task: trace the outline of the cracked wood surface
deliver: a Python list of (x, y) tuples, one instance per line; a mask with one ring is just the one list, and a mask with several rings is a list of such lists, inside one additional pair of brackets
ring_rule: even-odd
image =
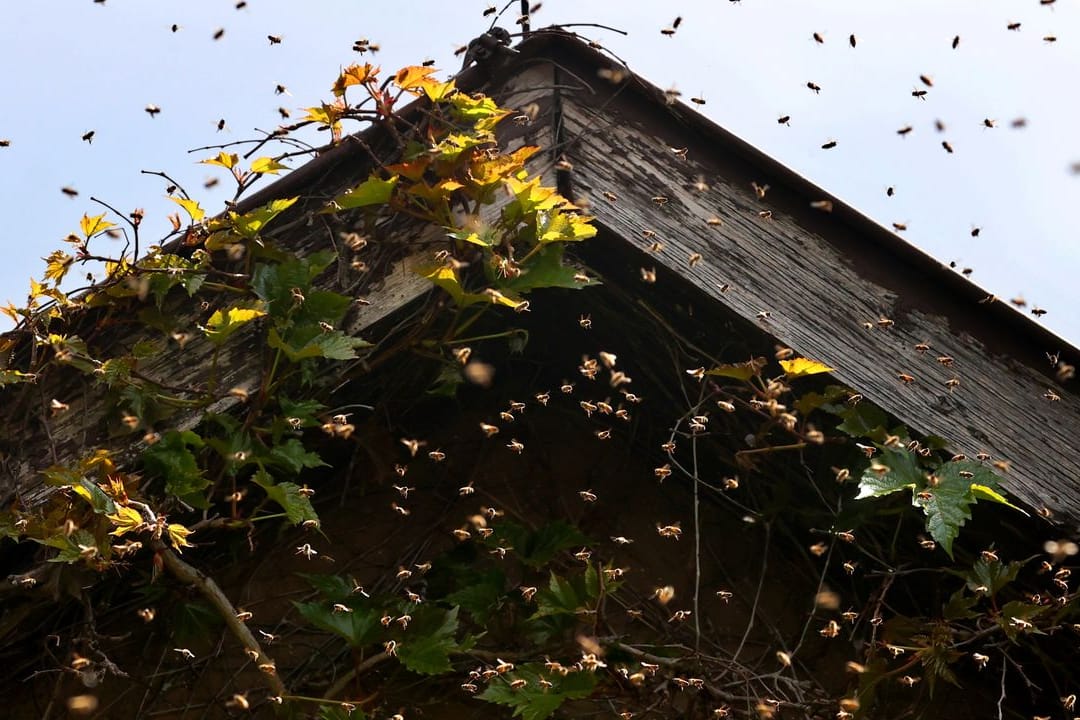
[[(861, 226), (869, 221), (841, 205), (833, 214), (810, 209), (810, 202), (829, 198), (771, 160), (767, 165), (683, 124), (664, 104), (608, 88), (601, 96), (563, 95), (561, 141), (574, 167), (570, 181), (576, 198), (589, 197), (591, 212), (602, 226), (643, 251), (656, 239), (665, 245), (654, 261), (691, 281), (710, 297), (801, 354), (838, 368), (834, 375), (916, 431), (945, 438), (952, 449), (972, 455), (982, 450), (1011, 463), (1011, 471), (1004, 474), (1004, 487), (1034, 509), (1049, 508), (1056, 518), (1075, 527), (1080, 519), (1080, 399), (1057, 385), (1045, 358), (1039, 368), (1033, 360), (1062, 347), (1022, 347), (1024, 363), (1009, 351), (996, 315), (973, 299), (977, 291), (957, 300), (948, 268), (928, 269), (876, 246)], [(752, 187), (753, 182), (773, 186), (762, 199)], [(935, 361), (940, 354), (953, 357), (952, 368)], [(1049, 387), (1062, 399), (1053, 402), (1043, 397)], [(927, 342), (932, 350), (920, 355), (913, 348)], [(897, 378), (900, 372), (916, 377), (909, 385)], [(945, 383), (955, 377), (961, 384), (951, 392)], [(691, 254), (702, 255), (691, 267)]]
[[(106, 397), (105, 390), (74, 369), (51, 367), (35, 385), (11, 386), (0, 391), (0, 417), (6, 426), (0, 449), (0, 496), (8, 505), (16, 496), (23, 507), (31, 508), (41, 504), (57, 489), (45, 484), (41, 471), (49, 466), (73, 462), (92, 449), (102, 447), (116, 451), (122, 464), (132, 461), (146, 445), (140, 439), (145, 429), (133, 434), (121, 430), (119, 418), (102, 418), (99, 411)], [(226, 392), (231, 388), (256, 389), (262, 370), (262, 346), (254, 343), (255, 325), (238, 330), (217, 352), (196, 327), (213, 311), (198, 308), (199, 295), (192, 299), (172, 295), (164, 308), (191, 337), (183, 346), (130, 319), (141, 307), (136, 305), (120, 314), (89, 314), (80, 326), (66, 332), (85, 336), (108, 333), (109, 356), (121, 355), (114, 348), (130, 348), (135, 342), (155, 335), (161, 340), (160, 352), (139, 362), (140, 374), (176, 388), (205, 388), (214, 366), (221, 395), (209, 408), (179, 412), (154, 429), (193, 429), (205, 410), (226, 413), (240, 401)], [(277, 198), (301, 195), (305, 197), (270, 226), (267, 239), (302, 256), (327, 248), (338, 252), (336, 233), (351, 230), (350, 215), (318, 216), (323, 203), (365, 179), (373, 166), (368, 149), (385, 153), (387, 145), (379, 127), (360, 134), (366, 145), (347, 138), (343, 144), (244, 200), (239, 209), (241, 213)], [(410, 221), (387, 231), (386, 241), (395, 246), (369, 274), (361, 277), (342, 262), (337, 272), (329, 271), (319, 283), (323, 288), (363, 297), (371, 304), (361, 305), (347, 316), (343, 329), (357, 335), (432, 290), (430, 283), (415, 272), (416, 267), (431, 261), (431, 247), (445, 241), (442, 228), (420, 227)], [(511, 150), (525, 143), (548, 147), (551, 73), (547, 67), (539, 66), (502, 78), (496, 87), (488, 89), (502, 105), (519, 109), (535, 102), (538, 119), (528, 123), (506, 123), (500, 130), (500, 142)], [(69, 411), (54, 415), (48, 407), (54, 397), (70, 405)], [(551, 164), (547, 155), (538, 155), (534, 162), (537, 167)], [(493, 220), (500, 209), (492, 205), (483, 212)], [(375, 248), (365, 249), (366, 258)]]

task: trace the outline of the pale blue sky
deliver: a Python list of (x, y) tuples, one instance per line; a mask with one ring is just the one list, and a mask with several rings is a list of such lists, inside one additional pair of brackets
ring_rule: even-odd
[[(533, 24), (599, 22), (627, 30), (630, 37), (584, 28), (655, 84), (705, 98), (707, 116), (885, 225), (907, 223), (905, 237), (941, 260), (975, 268), (971, 279), (1001, 298), (1021, 297), (1049, 311), (1041, 322), (1073, 343), (1080, 342), (1080, 314), (1072, 310), (1080, 261), (1075, 215), (1080, 199), (1080, 176), (1069, 171), (1079, 159), (1080, 0), (1060, 0), (1045, 7), (1036, 0), (691, 0), (664, 3), (605, 0), (545, 0)], [(250, 138), (279, 125), (278, 106), (293, 110), (325, 100), (339, 67), (361, 59), (349, 49), (362, 36), (382, 46), (374, 61), (389, 70), (431, 58), (448, 73), (461, 64), (452, 51), (487, 27), (484, 0), (418, 0), (390, 3), (350, 0), (252, 0), (240, 11), (233, 1), (55, 0), (5, 4), (0, 40), (0, 65), (6, 69), (0, 109), (0, 138), (12, 141), (0, 151), (0, 245), (0, 300), (24, 301), (28, 276), (42, 274), (41, 257), (60, 246), (84, 212), (97, 213), (91, 194), (125, 211), (144, 206), (147, 238), (163, 235), (175, 206), (164, 200), (164, 181), (138, 174), (141, 169), (167, 171), (215, 211), (226, 193), (201, 189), (214, 169), (194, 163), (211, 153), (186, 154), (191, 147)], [(922, 73), (934, 79), (925, 101), (911, 97)], [(672, 39), (659, 34), (678, 14), (684, 21)], [(163, 108), (153, 120), (142, 109), (150, 102)], [(60, 194), (64, 185), (80, 191), (74, 200)], [(1028, 120), (1024, 130), (1009, 127), (1018, 116)], [(776, 124), (779, 115), (792, 115), (790, 128)], [(90, 129), (96, 130), (92, 146), (79, 138)], [(905, 124), (915, 128), (906, 138), (895, 134)], [(839, 142), (830, 152), (819, 148), (829, 138)], [(283, 36), (283, 44), (271, 46), (267, 34)], [(818, 96), (805, 87), (809, 80), (823, 88)], [(945, 139), (956, 149), (950, 156), (940, 145)], [(935, 118), (945, 122), (946, 132), (935, 131)], [(274, 95), (279, 83), (292, 95)]]

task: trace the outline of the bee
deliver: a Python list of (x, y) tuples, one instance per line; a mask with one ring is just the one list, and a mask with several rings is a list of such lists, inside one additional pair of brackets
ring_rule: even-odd
[(446, 458), (446, 454), (440, 450), (436, 449), (429, 452), (428, 455), (429, 459), (435, 462), (443, 462)]
[(830, 639), (837, 637), (840, 633), (840, 625), (834, 620), (830, 620), (819, 632), (820, 636)]
[(600, 440), (606, 440), (610, 439), (611, 435), (611, 429), (606, 429), (604, 430), (599, 430), (594, 433), (596, 437)]
[(811, 81), (806, 83), (806, 87), (812, 91), (816, 94), (820, 94), (821, 87)]
[(640, 272), (642, 281), (648, 284), (655, 284), (656, 280), (656, 269), (654, 268), (648, 269), (644, 268), (640, 268)]
[(564, 383), (560, 387), (560, 391), (565, 394), (572, 394), (574, 387), (574, 383)]
[(663, 525), (657, 524), (657, 531), (660, 536), (677, 540), (681, 537), (682, 531), (679, 522), (667, 525)]
[(706, 104), (706, 100), (700, 97), (691, 97), (691, 102), (698, 105), (702, 105)]
[(849, 43), (852, 48), (855, 48), (857, 45), (857, 39), (855, 35), (850, 33), (849, 38)]
[(721, 484), (722, 488), (726, 491), (730, 491), (738, 489), (739, 485), (738, 477), (726, 477), (721, 480)]
[(658, 241), (654, 241), (648, 246), (648, 252), (658, 254), (664, 250), (664, 244)]
[(901, 136), (905, 136), (913, 130), (913, 126), (907, 125), (897, 130), (897, 134)]
[(846, 468), (835, 468), (835, 481), (838, 483), (843, 483), (850, 478), (850, 470)]
[(274, 35), (266, 35), (270, 45), (271, 46), (278, 44), (281, 44), (283, 39), (282, 36)]
[(951, 154), (955, 151), (948, 141), (942, 141), (941, 145), (945, 149), (947, 153)]
[(1027, 123), (1026, 118), (1020, 117), (1014, 119), (1010, 122), (1010, 126), (1015, 129), (1020, 129), (1026, 127)]
[(718, 217), (714, 215), (707, 219), (706, 218), (706, 223), (711, 226), (719, 226), (723, 224), (722, 220)]
[(783, 125), (790, 126), (790, 115), (782, 115), (777, 119), (777, 123)]
[(916, 98), (925, 100), (925, 96), (927, 95), (927, 91), (922, 89), (917, 89), (912, 91), (911, 95)]
[(834, 140), (830, 140), (823, 144), (822, 143), (821, 149), (828, 150), (836, 147), (838, 142)]
[(249, 620), (253, 617), (252, 612), (242, 610), (236, 613), (235, 618), (240, 622), (245, 622)]
[(499, 428), (493, 425), (485, 423), (480, 423), (479, 427), (485, 435), (487, 437), (491, 437), (499, 432)]
[(582, 490), (578, 492), (579, 496), (584, 502), (589, 503), (594, 503), (598, 499), (596, 494), (590, 490)]
[(282, 84), (276, 84), (274, 91), (276, 95), (291, 95), (288, 90), (287, 87)]
[(195, 656), (189, 649), (185, 648), (173, 648), (173, 651), (189, 661), (194, 660)]
[(1021, 27), (1021, 22), (1011, 22), (1007, 24), (1007, 30), (1014, 31), (1019, 31)]
[(283, 119), (290, 119), (290, 112), (287, 108), (283, 107), (279, 107), (278, 110), (279, 116)]
[(726, 604), (733, 598), (733, 594), (731, 591), (723, 590), (718, 590), (715, 594), (718, 599), (722, 600)]
[(1047, 43), (1053, 43), (1057, 41), (1057, 40), (1056, 36), (1052, 35), (1048, 35), (1043, 37), (1043, 41)]
[(155, 619), (156, 615), (156, 609), (148, 607), (146, 608), (142, 608), (137, 611), (137, 615), (146, 623), (150, 623)]
[(401, 516), (407, 516), (411, 514), (411, 510), (405, 507), (398, 505), (395, 501), (390, 504), (391, 509)]
[(61, 192), (65, 195), (69, 197), (73, 198), (78, 196), (78, 191), (70, 187), (66, 186), (61, 188)]
[(994, 302), (998, 299), (995, 295), (991, 294), (978, 301), (980, 305), (981, 304), (989, 304)]
[(213, 33), (212, 37), (215, 41), (219, 40), (224, 36), (225, 32), (224, 28), (219, 28)]
[(927, 75), (923, 74), (918, 77), (922, 83), (928, 87), (933, 87), (933, 81), (931, 77)]
[(635, 542), (631, 539), (627, 538), (623, 536), (612, 536), (610, 539), (618, 545), (626, 545)]
[(1051, 402), (1058, 402), (1062, 398), (1051, 389), (1049, 389), (1042, 395), (1045, 399)]
[(910, 384), (915, 382), (916, 378), (909, 374), (901, 372), (897, 372), (897, 378), (906, 385), (906, 384)]
[(823, 212), (832, 212), (833, 208), (833, 202), (830, 200), (819, 200), (810, 202), (810, 207), (813, 209), (819, 210)]
[(752, 181), (751, 186), (755, 193), (758, 199), (765, 199), (766, 194), (770, 187), (768, 184), (760, 185), (756, 182)]
[(310, 560), (314, 556), (318, 555), (318, 552), (312, 548), (310, 544), (306, 543), (302, 545), (297, 547), (295, 554), (300, 555), (304, 555), (306, 559)]
[(895, 188), (892, 186), (888, 186), (886, 189), (886, 195), (889, 197), (893, 197), (895, 193)]
[(952, 49), (957, 49), (960, 43), (960, 37), (961, 36), (957, 35), (953, 38), (951, 45)]
[(835, 533), (836, 537), (841, 540), (848, 543), (855, 543), (855, 537), (852, 531), (840, 531)]
[(954, 360), (951, 356), (945, 355), (941, 355), (936, 358), (937, 362), (946, 367), (950, 367), (954, 364)]
[(824, 38), (819, 32), (814, 32), (811, 37), (819, 44), (824, 44)]
[(689, 267), (693, 268), (697, 264), (702, 260), (702, 254), (695, 252), (690, 254), (688, 261)]
[(1036, 306), (1031, 309), (1031, 314), (1036, 317), (1041, 317), (1048, 312), (1044, 309), (1040, 308)]
[(665, 464), (665, 465), (658, 467), (654, 469), (654, 476), (661, 482), (671, 475), (672, 471), (670, 464)]

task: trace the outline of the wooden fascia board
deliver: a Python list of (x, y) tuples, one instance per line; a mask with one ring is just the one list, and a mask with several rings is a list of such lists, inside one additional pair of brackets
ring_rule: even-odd
[[(919, 433), (942, 436), (956, 450), (972, 455), (981, 450), (1012, 463), (1004, 478), (1006, 488), (1032, 508), (1049, 508), (1056, 517), (1075, 526), (1080, 516), (1080, 397), (1059, 387), (1045, 373), (1002, 352), (1002, 344), (983, 341), (988, 322), (977, 315), (984, 307), (972, 300), (965, 307), (933, 293), (941, 279), (923, 263), (870, 248), (861, 227), (842, 214), (810, 211), (806, 187), (787, 185), (789, 178), (776, 172), (775, 161), (760, 166), (726, 147), (709, 146), (707, 138), (672, 119), (663, 123), (664, 108), (646, 107), (631, 94), (609, 99), (562, 94), (562, 135), (558, 141), (575, 168), (568, 179), (576, 200), (588, 197), (590, 210), (604, 226), (637, 248), (645, 251), (655, 238), (666, 246), (655, 261), (692, 282), (716, 302), (761, 327), (780, 343), (839, 369), (834, 375)], [(751, 188), (752, 180), (772, 185), (764, 201)], [(852, 257), (852, 247), (867, 246), (868, 257)], [(934, 360), (939, 354), (953, 357), (951, 368)], [(921, 356), (913, 347), (928, 342), (933, 350)], [(1062, 398), (1054, 403), (1043, 396), (1050, 387)], [(905, 385), (897, 374), (911, 374), (917, 381)], [(945, 383), (955, 377), (962, 383), (951, 392)], [(704, 193), (694, 188), (699, 178), (710, 186)], [(701, 254), (702, 260), (690, 266), (691, 254)], [(719, 217), (723, 225), (707, 224), (711, 217)], [(881, 318), (892, 319), (893, 325), (878, 325)], [(671, 151), (686, 146), (685, 156)]]

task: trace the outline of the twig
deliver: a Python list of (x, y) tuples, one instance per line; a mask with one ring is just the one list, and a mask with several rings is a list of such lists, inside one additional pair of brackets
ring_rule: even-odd
[(760, 598), (762, 592), (768, 564), (768, 555), (771, 536), (771, 524), (767, 522), (764, 524), (765, 532), (765, 539), (762, 554), (762, 564), (758, 584), (750, 614), (745, 631), (735, 652), (732, 657), (732, 663), (737, 660), (746, 642), (753, 627)]
[(997, 704), (998, 720), (1003, 720), (1003, 704), (1006, 696), (1005, 681), (1007, 662), (1003, 657), (1000, 690), (1000, 695)]
[(342, 693), (345, 689), (354, 679), (368, 670), (389, 659), (392, 656), (386, 652), (379, 652), (356, 665), (343, 675), (324, 693), (323, 697), (328, 700), (332, 700)]
[(277, 673), (274, 659), (265, 653), (245, 623), (237, 619), (237, 611), (213, 579), (183, 560), (161, 541), (157, 539), (154, 543), (154, 550), (160, 555), (166, 568), (179, 580), (195, 587), (215, 608), (229, 630), (255, 658), (265, 682), (275, 696), (286, 696), (286, 688)]

